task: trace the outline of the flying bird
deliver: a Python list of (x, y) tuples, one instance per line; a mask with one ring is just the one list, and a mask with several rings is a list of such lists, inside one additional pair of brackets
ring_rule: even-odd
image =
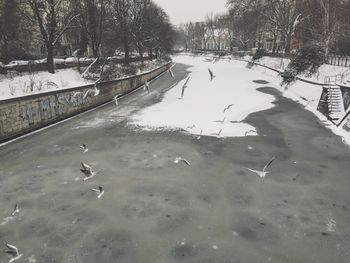
[(182, 98), (183, 98), (185, 90), (187, 87), (187, 85), (189, 81), (190, 77), (189, 76), (182, 87), (181, 99)]
[(223, 124), (225, 122), (226, 118), (226, 115), (222, 120), (218, 120), (214, 122), (221, 123)]
[(217, 133), (214, 133), (210, 134), (218, 137), (220, 136), (223, 129), (222, 129)]
[(96, 175), (96, 172), (93, 171), (92, 167), (85, 163), (81, 162), (81, 164), (83, 168), (84, 169), (80, 169), (80, 170), (85, 176), (86, 177), (82, 180), (84, 181), (88, 180), (92, 178)]
[(85, 153), (89, 151), (89, 150), (86, 144), (82, 144), (80, 147), (83, 151), (83, 153)]
[(147, 90), (148, 93), (150, 93), (149, 88), (149, 84), (147, 80), (146, 79), (144, 86), (144, 88), (142, 89)]
[(254, 170), (249, 168), (245, 168), (252, 172), (257, 174), (260, 178), (264, 178), (266, 175), (267, 174), (270, 172), (265, 170), (272, 164), (272, 162), (277, 158), (273, 157), (264, 167), (262, 171)]
[(20, 211), (19, 208), (18, 204), (15, 204), (14, 209), (14, 210), (11, 214), (12, 217), (16, 216)]
[(97, 88), (95, 84), (94, 89), (88, 89), (85, 93), (83, 97), (84, 101), (88, 96), (95, 96), (95, 97), (99, 95), (100, 94), (100, 90), (98, 89)]
[(100, 186), (96, 189), (90, 189), (93, 191), (97, 194), (97, 198), (99, 199), (103, 196), (105, 192), (102, 186)]
[(211, 81), (216, 77), (210, 68), (208, 68), (208, 69), (210, 76)]
[(116, 105), (117, 107), (119, 103), (118, 104), (118, 99), (120, 95), (116, 95), (113, 99)]
[(245, 137), (251, 133), (256, 133), (256, 131), (254, 130), (250, 130), (245, 132)]
[(174, 161), (174, 163), (179, 164), (177, 163), (182, 162), (189, 166), (191, 166), (190, 162), (184, 158), (180, 157), (176, 157)]
[(197, 125), (194, 125), (186, 127), (186, 130), (190, 129), (194, 129), (196, 126)]
[(229, 105), (225, 108), (223, 112), (224, 112), (224, 113), (228, 110), (233, 106), (235, 105), (233, 104), (231, 104)]
[(203, 132), (203, 130), (201, 130), (200, 135), (197, 135), (196, 138), (198, 140), (200, 140)]
[(9, 263), (11, 263), (20, 259), (23, 255), (24, 254), (20, 254), (18, 248), (10, 244), (6, 244), (7, 250), (5, 250), (5, 253), (10, 254), (12, 258), (9, 261)]
[(174, 78), (174, 74), (171, 68), (169, 68), (169, 73), (172, 78)]

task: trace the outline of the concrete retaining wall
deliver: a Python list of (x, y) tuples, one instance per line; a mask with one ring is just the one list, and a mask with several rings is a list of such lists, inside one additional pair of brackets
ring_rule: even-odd
[(51, 124), (58, 122), (103, 104), (113, 99), (116, 95), (129, 93), (144, 84), (146, 80), (148, 81), (158, 76), (169, 68), (171, 64), (170, 63), (151, 72), (128, 78), (119, 80), (106, 82), (98, 84), (98, 88), (101, 93), (97, 96), (90, 95), (84, 98), (84, 93), (95, 86), (90, 85), (68, 89), (49, 92), (21, 97), (0, 101), (0, 143), (17, 137), (44, 127)]

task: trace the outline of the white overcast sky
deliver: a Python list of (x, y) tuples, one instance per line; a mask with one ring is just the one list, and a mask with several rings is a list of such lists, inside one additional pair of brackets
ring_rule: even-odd
[(227, 0), (153, 0), (164, 9), (170, 17), (172, 23), (176, 25), (187, 22), (191, 21), (195, 22), (204, 20), (206, 14), (211, 13), (222, 13), (227, 10), (225, 6)]

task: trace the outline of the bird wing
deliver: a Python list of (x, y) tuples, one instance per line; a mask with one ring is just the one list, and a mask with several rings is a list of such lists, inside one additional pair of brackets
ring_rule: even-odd
[(189, 166), (191, 166), (190, 162), (187, 160), (183, 158), (180, 160), (182, 161)]
[(222, 129), (221, 129), (218, 134), (219, 137), (222, 131)]
[(186, 87), (186, 86), (189, 81), (190, 77), (188, 77), (184, 85), (182, 86), (185, 87)]
[(84, 170), (88, 170), (92, 171), (92, 167), (85, 163), (81, 162), (81, 164)]
[(276, 158), (274, 157), (264, 166), (263, 171), (264, 173), (266, 170), (272, 163)]
[(10, 244), (6, 244), (6, 245), (9, 250), (5, 252), (10, 254), (14, 254), (18, 255), (18, 251), (17, 247), (14, 246)]
[(97, 193), (100, 193), (100, 190), (98, 189), (90, 189), (93, 191)]
[(254, 173), (255, 173), (260, 176), (261, 172), (261, 171), (254, 170), (249, 168), (245, 168), (248, 170)]

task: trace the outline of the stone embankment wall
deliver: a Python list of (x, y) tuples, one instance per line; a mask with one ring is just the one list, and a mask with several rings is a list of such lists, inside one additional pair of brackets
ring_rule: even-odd
[(172, 65), (170, 63), (150, 72), (124, 79), (106, 82), (98, 84), (98, 88), (100, 92), (98, 96), (91, 95), (83, 97), (86, 91), (93, 89), (95, 85), (90, 85), (68, 89), (49, 92), (21, 97), (0, 101), (0, 143), (17, 137), (44, 127), (63, 120), (98, 106), (110, 101), (116, 96), (128, 93), (136, 89), (144, 84), (146, 80), (149, 81), (166, 71)]

